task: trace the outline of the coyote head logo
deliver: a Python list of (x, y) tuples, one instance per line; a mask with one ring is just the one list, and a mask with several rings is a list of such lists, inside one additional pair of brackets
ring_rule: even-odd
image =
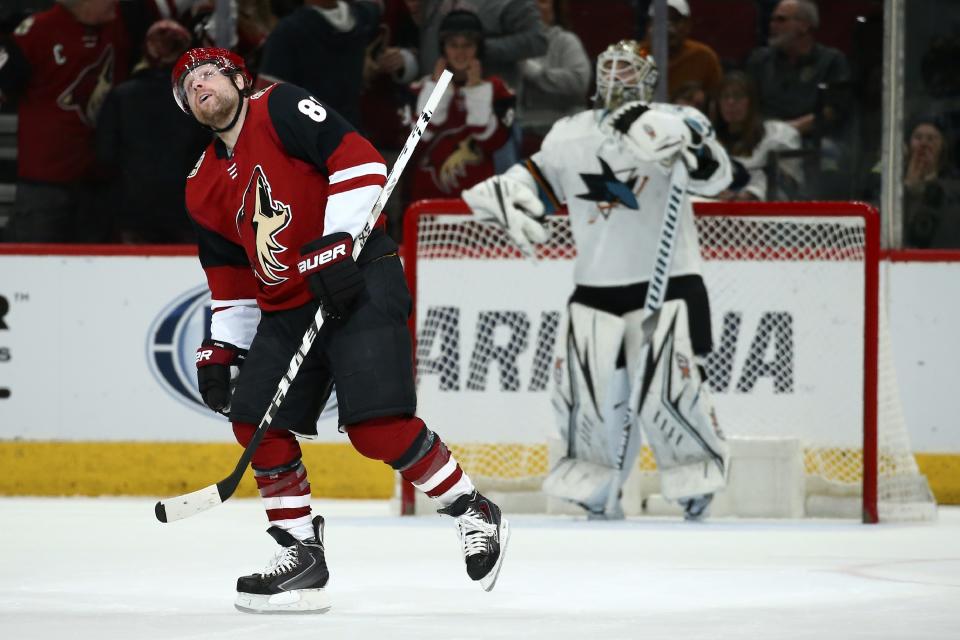
[(109, 45), (101, 53), (97, 60), (80, 71), (76, 78), (69, 85), (57, 98), (57, 105), (62, 109), (76, 112), (81, 121), (88, 126), (94, 126), (98, 113), (107, 94), (113, 85), (114, 67), (115, 59), (113, 46)]
[(279, 260), (276, 255), (288, 249), (276, 239), (280, 232), (288, 226), (291, 220), (291, 207), (272, 198), (270, 185), (261, 166), (257, 165), (254, 169), (243, 196), (243, 201), (237, 215), (236, 221), (238, 232), (243, 235), (242, 225), (250, 224), (254, 233), (257, 262), (254, 269), (256, 276), (267, 285), (277, 285), (289, 279), (279, 274), (289, 268)]

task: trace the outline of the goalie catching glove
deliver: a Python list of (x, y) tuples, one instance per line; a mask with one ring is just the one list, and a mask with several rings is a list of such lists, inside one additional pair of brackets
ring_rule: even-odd
[(494, 222), (501, 226), (526, 256), (534, 256), (534, 243), (544, 243), (550, 234), (543, 224), (545, 213), (544, 206), (536, 193), (521, 181), (504, 175), (500, 175), (489, 178), (462, 192), (462, 198), (471, 209), (477, 219)]
[(214, 411), (225, 415), (229, 414), (232, 392), (231, 383), (239, 373), (239, 368), (243, 363), (248, 351), (226, 342), (210, 339), (205, 339), (196, 353), (196, 361), (198, 381), (198, 389), (205, 404)]
[(298, 263), (298, 272), (306, 278), (311, 293), (320, 303), (324, 317), (331, 319), (345, 319), (365, 287), (363, 276), (352, 255), (354, 245), (352, 236), (345, 232), (329, 234), (303, 246), (301, 250), (302, 259)]

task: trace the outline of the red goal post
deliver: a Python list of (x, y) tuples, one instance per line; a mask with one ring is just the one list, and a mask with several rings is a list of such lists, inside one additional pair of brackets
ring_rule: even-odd
[[(927, 503), (930, 497), (910, 451), (898, 399), (881, 420), (880, 411), (891, 398), (880, 398), (881, 374), (893, 379), (887, 395), (898, 393), (889, 355), (880, 355), (887, 337), (881, 333), (879, 218), (872, 206), (850, 202), (696, 203), (695, 211), (713, 317), (714, 349), (708, 369), (722, 426), (729, 435), (786, 436), (802, 440), (807, 487), (831, 497), (857, 497), (863, 522), (910, 517), (911, 505)], [(576, 252), (565, 216), (550, 216), (550, 239), (538, 248), (538, 263), (527, 261), (496, 226), (472, 220), (461, 200), (428, 200), (413, 203), (405, 213), (403, 255), (414, 306), (410, 326), (415, 346), (421, 416), (443, 436), (470, 475), (502, 492), (516, 486), (536, 492), (549, 461), (543, 434), (549, 430), (549, 376), (566, 299), (573, 287), (571, 266)], [(413, 512), (413, 489), (407, 484), (401, 492), (402, 512)], [(646, 451), (639, 468), (656, 467)], [(757, 327), (748, 346), (742, 340), (750, 327)], [(885, 447), (881, 424), (894, 435)], [(521, 424), (509, 425), (511, 415)]]

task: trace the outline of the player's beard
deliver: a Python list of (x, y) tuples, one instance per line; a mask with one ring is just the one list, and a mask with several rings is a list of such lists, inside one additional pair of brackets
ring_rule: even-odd
[(217, 129), (221, 129), (229, 124), (234, 116), (240, 97), (234, 91), (233, 95), (217, 93), (208, 98), (207, 102), (214, 101), (213, 106), (199, 105), (195, 110), (197, 119), (200, 123)]

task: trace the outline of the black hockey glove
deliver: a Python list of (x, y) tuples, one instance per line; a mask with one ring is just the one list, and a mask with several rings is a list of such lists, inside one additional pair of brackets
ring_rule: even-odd
[(225, 415), (229, 414), (232, 393), (231, 384), (232, 377), (231, 368), (240, 366), (245, 359), (247, 351), (229, 343), (210, 339), (205, 339), (196, 353), (196, 361), (198, 381), (198, 387), (205, 404), (214, 411)]
[(324, 317), (331, 319), (343, 319), (347, 317), (365, 287), (363, 276), (352, 256), (353, 246), (353, 238), (348, 232), (337, 232), (322, 237), (301, 247), (302, 258), (298, 263), (298, 271), (306, 277), (308, 285), (313, 295), (320, 303)]

